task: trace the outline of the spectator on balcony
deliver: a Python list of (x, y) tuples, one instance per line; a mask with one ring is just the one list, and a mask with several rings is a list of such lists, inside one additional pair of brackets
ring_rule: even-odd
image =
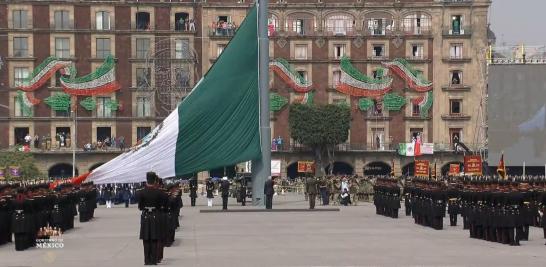
[[(193, 18), (189, 20), (189, 31), (196, 31), (195, 21)], [(188, 30), (187, 27), (186, 30)]]
[(277, 141), (274, 137), (272, 140), (271, 147), (272, 151), (277, 151)]
[[(182, 31), (184, 29), (186, 22), (183, 17), (179, 17), (181, 18), (178, 21), (178, 29)], [(186, 29), (187, 31), (187, 26)]]
[(277, 141), (277, 148), (278, 150), (282, 150), (283, 148), (283, 140), (281, 136), (278, 136)]
[(221, 24), (222, 35), (225, 36), (228, 34), (228, 23), (224, 21), (222, 21)]
[(118, 145), (120, 150), (124, 151), (125, 147), (124, 138), (122, 135), (121, 137), (119, 137), (118, 141)]
[(33, 140), (34, 144), (34, 148), (39, 148), (40, 144), (40, 140), (38, 135), (36, 133)]

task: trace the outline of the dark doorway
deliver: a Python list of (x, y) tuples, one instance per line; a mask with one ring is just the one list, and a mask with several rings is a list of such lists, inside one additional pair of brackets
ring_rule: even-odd
[(139, 30), (149, 30), (150, 28), (150, 14), (147, 12), (137, 12), (136, 15), (136, 28)]
[[(332, 174), (335, 175), (351, 175), (354, 173), (354, 169), (351, 165), (344, 162), (334, 162), (334, 164)], [(329, 165), (325, 168), (326, 174), (330, 174), (330, 165)]]
[(228, 166), (215, 169), (209, 171), (209, 176), (212, 177), (222, 177), (226, 176), (231, 178), (236, 176), (236, 169), (235, 171), (236, 166), (234, 165), (230, 165), (232, 166)]
[(104, 164), (102, 161), (101, 163), (97, 163), (93, 165), (89, 168), (89, 172), (90, 172)]
[(17, 145), (21, 145), (25, 144), (25, 138), (29, 133), (29, 128), (27, 127), (16, 127), (15, 129), (14, 127), (14, 132), (15, 144)]
[(364, 175), (389, 175), (391, 172), (391, 166), (388, 164), (384, 162), (371, 162), (364, 167)]
[[(48, 176), (51, 178), (68, 178), (72, 177), (72, 165), (70, 164), (64, 163), (60, 163), (55, 165), (54, 165), (50, 168), (48, 172)], [(75, 175), (78, 176), (78, 171), (76, 167), (75, 171)]]
[(402, 168), (402, 175), (411, 176), (415, 175), (414, 174), (415, 163), (413, 162), (410, 163), (406, 165)]
[(294, 179), (300, 176), (300, 175), (297, 171), (297, 166), (298, 166), (297, 162), (295, 162), (287, 166), (287, 174), (288, 178), (293, 179)]
[(175, 30), (178, 31), (187, 31), (189, 28), (189, 14), (184, 12), (180, 12), (182, 13), (175, 13)]
[(110, 138), (111, 136), (111, 127), (97, 127), (96, 132), (97, 130), (97, 141), (103, 142), (106, 138)]

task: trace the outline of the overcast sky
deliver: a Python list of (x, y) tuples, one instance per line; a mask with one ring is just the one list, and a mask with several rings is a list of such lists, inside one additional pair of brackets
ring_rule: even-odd
[(508, 44), (506, 45), (524, 43), (531, 46), (538, 45), (546, 45), (546, 0), (492, 0), (493, 2), (490, 12), (490, 21), (492, 30), (495, 32), (497, 39), (497, 45)]

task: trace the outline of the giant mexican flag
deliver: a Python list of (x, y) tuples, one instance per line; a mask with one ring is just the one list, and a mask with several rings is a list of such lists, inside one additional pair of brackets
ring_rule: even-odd
[(172, 113), (147, 136), (143, 139), (142, 143), (96, 169), (90, 174), (87, 180), (97, 183), (120, 183), (145, 181), (145, 172), (154, 171), (163, 179), (234, 164), (259, 158), (260, 156), (258, 66), (257, 8), (253, 7), (235, 35), (217, 61), (192, 91)]

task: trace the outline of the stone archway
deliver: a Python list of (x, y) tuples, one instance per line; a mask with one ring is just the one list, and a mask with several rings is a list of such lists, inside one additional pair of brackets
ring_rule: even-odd
[(297, 173), (297, 168), (298, 164), (297, 161), (288, 165), (286, 170), (287, 174), (287, 177), (290, 179), (294, 179), (300, 176), (298, 172)]
[(392, 169), (390, 165), (384, 162), (380, 161), (375, 161), (369, 163), (364, 166), (364, 170), (363, 171), (364, 175), (388, 175), (390, 174)]
[(99, 162), (101, 163), (96, 163), (90, 166), (88, 170), (90, 171), (88, 172), (90, 172), (104, 164), (106, 163), (103, 162)]
[(402, 167), (402, 175), (411, 176), (413, 176), (415, 172), (415, 164), (414, 162), (410, 162)]
[[(56, 164), (51, 166), (48, 170), (48, 177), (53, 178), (68, 178), (72, 177), (72, 164), (64, 163), (58, 163)], [(77, 167), (75, 170), (75, 175), (78, 176), (79, 174)]]
[[(335, 163), (334, 161), (332, 173), (334, 175), (350, 175), (354, 174), (354, 167), (351, 165), (345, 162), (341, 162), (337, 161)], [(330, 172), (331, 165), (329, 165), (325, 168), (326, 174), (327, 174), (331, 173)]]

